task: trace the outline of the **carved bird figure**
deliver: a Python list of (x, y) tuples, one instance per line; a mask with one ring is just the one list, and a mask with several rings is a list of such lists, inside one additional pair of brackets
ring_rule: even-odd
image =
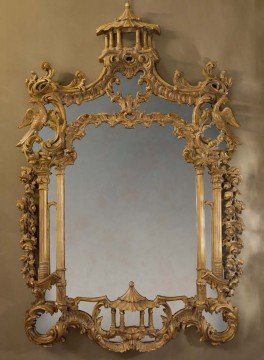
[(47, 119), (47, 117), (46, 110), (44, 106), (38, 104), (40, 110), (36, 111), (35, 112), (32, 108), (28, 109), (22, 121), (18, 127), (20, 128), (24, 128), (25, 127), (30, 126), (30, 129), (28, 131), (19, 142), (17, 145), (18, 147), (23, 146), (24, 143), (33, 135), (40, 131), (44, 125)]
[(207, 102), (210, 103), (211, 97), (207, 95), (203, 96), (199, 99), (197, 101), (192, 114), (192, 122), (197, 125), (200, 123), (204, 122), (210, 113), (210, 109), (209, 108), (207, 109), (201, 110), (202, 105), (206, 104)]
[(214, 123), (218, 129), (219, 130), (228, 131), (227, 125), (229, 124), (230, 125), (237, 128), (239, 125), (234, 116), (232, 110), (228, 107), (227, 107), (222, 110), (220, 110), (221, 105), (225, 104), (228, 100), (226, 96), (223, 96), (216, 104), (213, 109), (212, 112), (212, 118)]

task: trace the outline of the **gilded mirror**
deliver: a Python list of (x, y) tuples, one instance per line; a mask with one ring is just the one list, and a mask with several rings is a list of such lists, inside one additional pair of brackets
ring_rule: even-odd
[[(231, 109), (227, 105), (231, 80), (224, 71), (218, 71), (214, 62), (208, 62), (202, 71), (204, 79), (192, 86), (184, 77), (181, 71), (176, 70), (171, 85), (159, 76), (156, 66), (159, 56), (153, 44), (153, 36), (160, 34), (160, 26), (144, 22), (134, 14), (128, 3), (123, 14), (114, 21), (98, 28), (97, 35), (105, 36), (105, 47), (99, 59), (103, 66), (102, 74), (90, 85), (83, 73), (77, 72), (69, 85), (62, 85), (54, 79), (54, 70), (48, 62), (43, 63), (44, 74), (40, 76), (33, 72), (26, 83), (32, 105), (19, 126), (30, 128), (18, 144), (30, 165), (22, 168), (21, 179), (26, 192), (17, 205), (21, 211), (21, 246), (24, 251), (22, 272), (36, 299), (26, 313), (25, 328), (28, 338), (36, 344), (47, 345), (65, 340), (69, 328), (74, 327), (104, 348), (117, 352), (132, 350), (145, 352), (158, 349), (174, 338), (180, 330), (190, 326), (196, 327), (202, 339), (216, 346), (234, 338), (238, 323), (238, 311), (231, 301), (241, 270), (242, 262), (239, 257), (242, 246), (243, 223), (240, 215), (244, 207), (239, 198), (240, 171), (229, 163), (239, 141), (231, 132), (238, 124)], [(58, 314), (56, 324), (41, 332), (35, 323), (42, 314)], [(219, 330), (210, 323), (207, 314), (220, 314), (226, 326)], [(160, 296), (151, 293), (158, 275), (163, 276), (162, 289), (156, 289)], [(193, 274), (193, 283), (184, 295), (181, 291), (181, 283), (188, 283)], [(129, 288), (121, 296), (115, 292), (126, 280)], [(98, 247), (102, 255), (97, 257), (97, 270), (92, 255)], [(124, 260), (112, 249), (123, 247)], [(83, 253), (89, 266), (85, 272), (81, 260)], [(133, 92), (126, 84), (132, 81), (138, 90)], [(108, 286), (108, 296), (101, 292), (102, 284)], [(106, 240), (100, 242), (103, 224)], [(153, 265), (146, 270), (146, 259)], [(81, 289), (80, 293), (75, 293), (77, 283)], [(185, 171), (190, 171), (191, 177), (185, 176)], [(162, 200), (157, 198), (157, 194), (163, 194)], [(89, 107), (94, 101), (98, 105)], [(103, 105), (108, 101), (106, 111)], [(162, 294), (167, 289), (170, 294)], [(209, 251), (210, 261), (206, 258)]]

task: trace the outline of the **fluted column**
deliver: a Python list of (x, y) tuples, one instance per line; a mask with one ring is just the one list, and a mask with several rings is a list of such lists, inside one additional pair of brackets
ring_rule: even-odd
[(48, 210), (49, 212), (48, 205), (48, 192), (49, 176), (49, 172), (50, 171), (46, 170), (38, 173), (37, 181), (39, 186), (39, 260), (38, 275), (38, 279), (41, 280), (47, 277), (50, 273), (50, 249), (49, 232), (48, 234), (49, 229)]
[(57, 284), (57, 294), (56, 298), (58, 305), (64, 305), (66, 301), (66, 295), (65, 266), (65, 212), (64, 205), (65, 207), (64, 200), (64, 168), (58, 167), (56, 170), (56, 273), (60, 276), (60, 280)]
[(197, 221), (196, 219), (197, 225), (197, 292), (198, 300), (204, 301), (206, 296), (206, 283), (202, 278), (205, 268), (206, 270), (205, 249), (205, 227), (204, 204), (204, 169), (201, 165), (195, 168), (196, 172), (196, 211)]
[(222, 206), (221, 191), (223, 178), (222, 180), (222, 174), (218, 171), (215, 172), (211, 172), (211, 177), (213, 197), (213, 209), (212, 216), (213, 214), (212, 225), (212, 235), (213, 239), (212, 250), (213, 255), (212, 258), (212, 271), (215, 276), (222, 278), (223, 276), (222, 253)]

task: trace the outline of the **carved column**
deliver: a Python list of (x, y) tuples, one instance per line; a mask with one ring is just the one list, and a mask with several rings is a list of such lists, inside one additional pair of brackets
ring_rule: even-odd
[(116, 309), (112, 308), (111, 311), (111, 322), (110, 331), (114, 331), (116, 328)]
[(109, 44), (110, 48), (113, 48), (114, 46), (114, 35), (112, 29), (109, 33)]
[(121, 30), (119, 29), (117, 29), (117, 49), (121, 49), (122, 45), (122, 37)]
[(125, 330), (125, 311), (121, 310), (119, 311), (120, 313), (120, 330), (123, 331)]
[(148, 35), (148, 41), (147, 39), (148, 45), (148, 47), (152, 47), (152, 35), (150, 32)]
[(48, 230), (49, 232), (48, 215), (48, 192), (49, 176), (49, 172), (50, 171), (46, 170), (42, 172), (38, 172), (37, 180), (39, 187), (39, 262), (38, 275), (38, 279), (41, 280), (47, 277), (50, 273), (50, 244)]
[(109, 47), (109, 38), (107, 33), (105, 36), (105, 49), (108, 49)]
[(212, 258), (212, 271), (215, 276), (222, 278), (223, 276), (222, 253), (222, 202), (221, 195), (222, 181), (223, 181), (222, 177), (222, 173), (218, 170), (211, 172), (211, 177), (213, 197), (213, 202), (212, 235), (213, 239), (212, 250), (213, 255)]
[(66, 299), (66, 295), (65, 266), (65, 225), (64, 192), (64, 168), (59, 166), (56, 170), (56, 273), (60, 276), (60, 280), (57, 284), (57, 294), (56, 298), (58, 305), (65, 305)]
[(141, 48), (141, 42), (140, 35), (140, 31), (138, 28), (136, 31), (136, 48), (139, 49)]
[(152, 329), (154, 327), (153, 318), (153, 310), (154, 309), (150, 308), (148, 310), (148, 326)]
[(197, 227), (197, 292), (198, 300), (204, 301), (206, 296), (206, 284), (202, 277), (204, 272), (206, 268), (205, 251), (205, 227), (204, 204), (204, 169), (201, 165), (195, 168), (196, 172), (196, 205)]
[(146, 30), (144, 30), (143, 35), (143, 42), (144, 48), (147, 48), (148, 46), (148, 34)]
[(145, 312), (143, 310), (141, 311), (140, 312), (140, 329), (143, 330), (144, 328), (144, 316)]

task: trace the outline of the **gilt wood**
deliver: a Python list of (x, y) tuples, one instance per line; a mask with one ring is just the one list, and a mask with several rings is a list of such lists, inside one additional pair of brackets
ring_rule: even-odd
[[(240, 176), (238, 169), (229, 164), (238, 143), (230, 128), (239, 126), (230, 108), (226, 106), (231, 80), (224, 71), (218, 71), (214, 62), (208, 62), (202, 71), (204, 78), (196, 85), (191, 85), (177, 69), (170, 85), (159, 76), (156, 67), (159, 56), (153, 45), (153, 34), (160, 34), (160, 26), (144, 22), (134, 14), (128, 3), (124, 12), (116, 21), (100, 26), (96, 34), (105, 36), (105, 48), (99, 59), (103, 64), (102, 74), (90, 85), (83, 73), (77, 72), (73, 80), (67, 85), (60, 84), (54, 78), (54, 70), (48, 62), (41, 64), (45, 75), (39, 76), (33, 72), (26, 83), (32, 105), (19, 127), (30, 127), (18, 145), (25, 155), (30, 167), (22, 167), (21, 180), (25, 187), (25, 195), (17, 204), (22, 213), (20, 223), (22, 236), (20, 241), (24, 254), (21, 259), (23, 264), (22, 272), (36, 299), (26, 314), (25, 328), (28, 338), (37, 344), (46, 345), (65, 340), (68, 327), (75, 327), (105, 349), (120, 352), (135, 350), (142, 352), (158, 349), (169, 341), (183, 328), (193, 325), (199, 331), (201, 340), (206, 340), (215, 345), (231, 340), (235, 334), (238, 323), (237, 308), (232, 305), (230, 298), (233, 294), (242, 270), (242, 262), (239, 257), (242, 246), (241, 234), (243, 230), (243, 222), (240, 215), (244, 207), (242, 202), (237, 199)], [(64, 231), (64, 170), (66, 166), (74, 164), (77, 155), (74, 146), (74, 140), (83, 138), (88, 125), (100, 126), (104, 123), (112, 127), (119, 125), (130, 128), (140, 125), (148, 128), (155, 123), (161, 126), (171, 125), (174, 137), (185, 139), (186, 143), (183, 153), (185, 160), (194, 165), (196, 176), (197, 243), (197, 294), (190, 298), (183, 296), (168, 297), (159, 295), (152, 301), (139, 294), (131, 281), (127, 293), (112, 302), (105, 296), (68, 298), (66, 290), (66, 283)], [(120, 107), (120, 112), (113, 114), (83, 114), (71, 123), (67, 122), (65, 106), (93, 100), (105, 94)], [(147, 102), (151, 94), (179, 104), (186, 104), (193, 107), (192, 122), (187, 122), (175, 113), (165, 114), (139, 112), (140, 103)], [(135, 96), (115, 92), (113, 85), (120, 82), (118, 72), (130, 79), (141, 71), (139, 84), (146, 84), (146, 89)], [(57, 239), (56, 252), (56, 271), (50, 274), (50, 259), (49, 226), (50, 208), (53, 204), (56, 208)], [(212, 260), (211, 269), (205, 262), (204, 208), (208, 204), (212, 209)], [(62, 314), (57, 323), (43, 335), (36, 330), (36, 321), (42, 313), (52, 314), (60, 310)], [(227, 325), (226, 331), (219, 332), (206, 321), (203, 315), (203, 311), (221, 313)], [(48, 203), (49, 176), (52, 168), (56, 169), (57, 189), (56, 202)], [(212, 202), (204, 199), (204, 171), (210, 172), (212, 186)], [(111, 325), (108, 330), (102, 328), (100, 312), (102, 308), (110, 309)], [(160, 307), (164, 311), (162, 328), (154, 328), (153, 317), (155, 309)], [(139, 324), (134, 326), (126, 326), (126, 312), (138, 312)], [(57, 289), (56, 301), (45, 301), (45, 292), (53, 286)], [(54, 138), (47, 140), (42, 138), (40, 132), (43, 127), (48, 127), (54, 131)], [(79, 302), (94, 303), (93, 312), (89, 314), (79, 309)], [(213, 126), (217, 127), (218, 135), (213, 138), (206, 137), (205, 130)], [(125, 37), (127, 32), (135, 34), (135, 45), (126, 45)], [(182, 309), (173, 313), (169, 304), (176, 301), (182, 302)], [(217, 297), (209, 298), (206, 294), (207, 284), (217, 291)], [(117, 311), (120, 315), (120, 323), (116, 321)], [(121, 340), (115, 342), (117, 335)], [(47, 109), (46, 104), (53, 105)]]

